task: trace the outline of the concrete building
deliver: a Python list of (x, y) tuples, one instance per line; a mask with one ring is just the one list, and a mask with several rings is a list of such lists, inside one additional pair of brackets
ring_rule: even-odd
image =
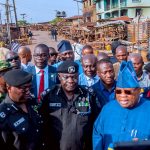
[(96, 4), (97, 20), (102, 19), (114, 18), (124, 16), (128, 16), (129, 18), (133, 18), (140, 14), (143, 16), (148, 17), (150, 18), (150, 1), (148, 0), (95, 0)]
[(97, 18), (96, 13), (96, 5), (93, 0), (83, 0), (83, 16), (85, 24), (87, 22), (96, 22)]

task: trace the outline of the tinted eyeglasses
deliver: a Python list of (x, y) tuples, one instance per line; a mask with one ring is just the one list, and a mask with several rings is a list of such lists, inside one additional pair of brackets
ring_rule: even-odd
[(130, 90), (124, 89), (125, 90), (118, 89), (116, 89), (115, 92), (116, 94), (120, 94), (125, 93), (127, 95), (131, 95), (137, 90), (135, 89)]
[(58, 76), (62, 79), (60, 80), (67, 81), (68, 81), (70, 77), (73, 81), (77, 81), (78, 77), (77, 73), (76, 75), (70, 76), (62, 75), (61, 77), (60, 75)]
[(16, 56), (6, 59), (7, 62), (10, 62), (14, 60), (19, 60), (19, 56)]

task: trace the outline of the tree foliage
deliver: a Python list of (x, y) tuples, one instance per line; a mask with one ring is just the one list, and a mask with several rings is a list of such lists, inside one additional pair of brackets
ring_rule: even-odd
[(50, 24), (55, 25), (59, 22), (63, 21), (64, 19), (65, 18), (60, 18), (58, 17), (50, 21)]

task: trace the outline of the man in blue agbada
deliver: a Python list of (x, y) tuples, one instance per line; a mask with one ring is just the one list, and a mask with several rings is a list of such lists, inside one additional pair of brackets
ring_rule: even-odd
[(116, 96), (116, 100), (110, 102), (103, 107), (102, 111), (94, 124), (93, 131), (93, 150), (106, 150), (113, 149), (113, 143), (118, 142), (144, 140), (149, 140), (150, 138), (150, 102), (146, 99), (140, 97), (140, 87), (132, 64), (131, 61), (127, 61), (129, 62), (122, 62), (119, 73), (115, 92)]

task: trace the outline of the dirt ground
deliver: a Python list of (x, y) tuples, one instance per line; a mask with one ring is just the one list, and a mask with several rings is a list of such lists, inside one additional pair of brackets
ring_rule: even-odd
[(48, 32), (49, 31), (31, 31), (33, 32), (32, 43), (31, 45), (26, 45), (31, 49), (32, 53), (34, 49), (37, 44), (45, 44), (48, 46), (54, 47), (57, 51), (57, 45), (60, 41), (60, 40), (59, 38), (57, 42), (56, 42), (50, 38), (50, 36)]

